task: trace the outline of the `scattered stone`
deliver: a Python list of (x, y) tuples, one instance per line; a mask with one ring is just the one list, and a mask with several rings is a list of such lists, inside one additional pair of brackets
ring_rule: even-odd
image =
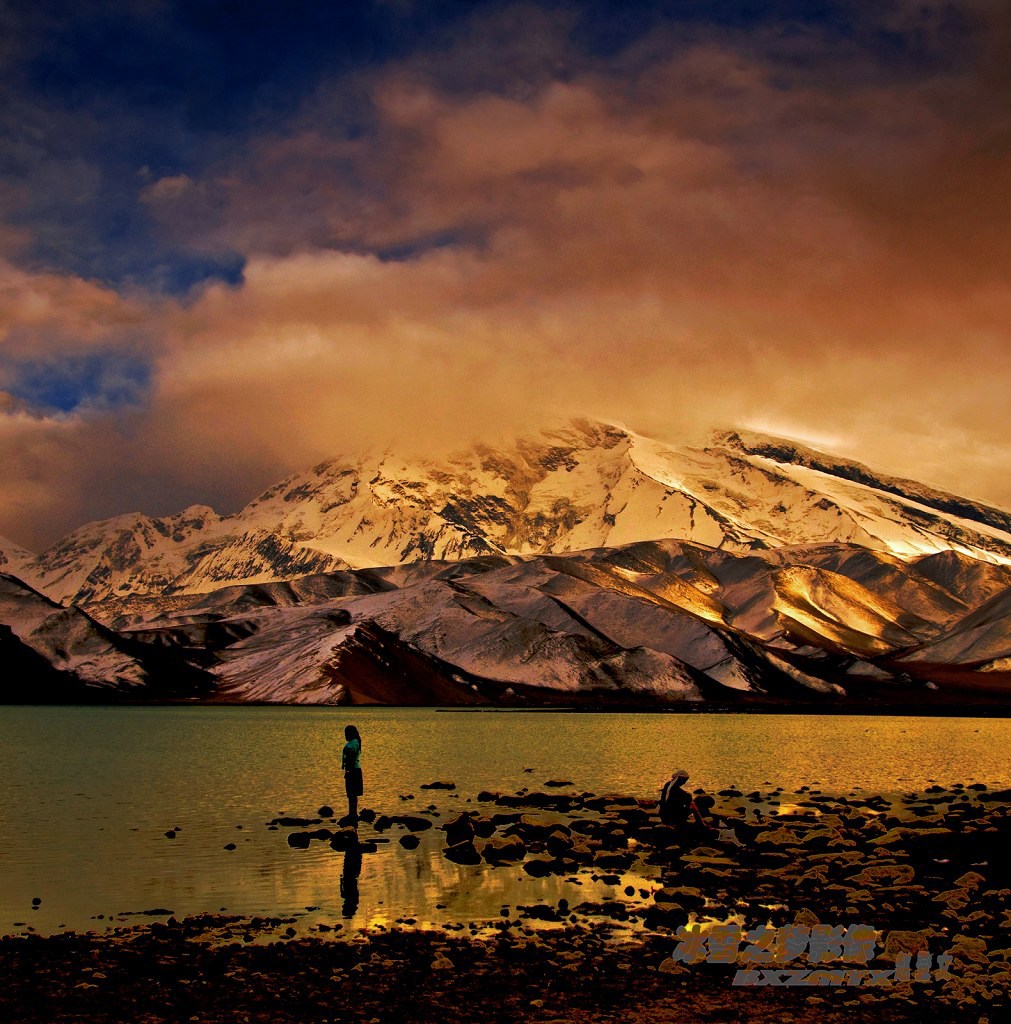
[(950, 829), (942, 828), (921, 828), (897, 827), (888, 830), (884, 834), (870, 840), (870, 844), (874, 846), (899, 845), (910, 839), (922, 838), (928, 836), (949, 838), (954, 834)]
[(560, 857), (569, 854), (573, 846), (572, 840), (569, 834), (557, 829), (549, 834), (544, 841), (548, 852), (555, 857)]
[(672, 958), (668, 957), (658, 965), (657, 970), (659, 973), (675, 975), (687, 975), (689, 972), (686, 965)]
[(472, 841), (476, 833), (473, 821), (469, 815), (462, 813), (457, 817), (441, 826), (446, 833), (448, 846), (453, 847), (465, 842)]
[(556, 870), (558, 863), (554, 858), (539, 855), (526, 858), (523, 864), (523, 869), (529, 874), (535, 877), (542, 877), (551, 874)]
[(1011, 789), (998, 790), (991, 791), (985, 794), (980, 794), (977, 799), (986, 802), (998, 802), (1006, 804), (1011, 804)]
[(500, 838), (492, 838), (482, 846), (482, 857), (492, 864), (523, 859), (526, 853), (526, 847), (518, 835)]
[(467, 840), (448, 847), (443, 851), (446, 858), (451, 861), (462, 864), (478, 864), (481, 860), (481, 856), (476, 849), (471, 838)]
[(974, 871), (969, 871), (964, 874), (955, 880), (955, 885), (961, 888), (970, 889), (978, 889), (986, 880), (984, 876)]
[(851, 876), (849, 880), (858, 883), (863, 886), (880, 885), (908, 885), (915, 878), (915, 870), (910, 864), (887, 864), (870, 866)]
[(496, 827), (496, 823), (491, 819), (472, 816), (471, 820), (473, 824), (475, 835), (480, 838), (489, 838), (494, 834)]
[[(398, 823), (404, 825), (410, 832), (417, 832), (426, 830), (432, 828), (433, 822), (428, 818), (410, 815), (393, 815), (388, 820), (392, 823)], [(379, 822), (377, 821), (375, 827), (379, 832)]]
[(665, 903), (674, 904), (689, 910), (699, 910), (705, 906), (705, 898), (701, 890), (693, 887), (681, 886), (679, 887), (666, 887), (654, 893), (654, 900), (659, 906)]
[(330, 841), (331, 848), (338, 851), (343, 851), (355, 848), (359, 846), (359, 837), (356, 829), (349, 826), (342, 828), (332, 835)]
[(335, 833), (328, 829), (313, 830), (315, 831), (290, 833), (287, 838), (289, 846), (295, 848), (306, 849), (312, 840), (330, 841), (334, 838)]

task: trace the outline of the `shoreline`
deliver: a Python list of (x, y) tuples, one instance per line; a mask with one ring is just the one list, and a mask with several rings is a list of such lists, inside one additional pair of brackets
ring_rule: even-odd
[(683, 1024), (709, 1020), (743, 1020), (773, 1024), (799, 1022), (838, 1024), (855, 1019), (905, 1022), (966, 1020), (964, 1009), (939, 1004), (930, 988), (922, 985), (898, 999), (870, 986), (827, 987), (735, 986), (728, 969), (706, 964), (694, 968), (670, 962), (670, 943), (659, 939), (615, 947), (592, 930), (574, 930), (533, 941), (508, 935), (491, 940), (476, 940), (447, 934), (403, 931), (349, 942), (303, 939), (276, 940), (264, 945), (212, 945), (200, 939), (205, 921), (196, 917), (167, 925), (150, 925), (116, 937), (67, 936), (56, 939), (0, 939), (0, 967), (7, 982), (0, 997), (0, 1015), (23, 1024), (66, 1021), (112, 1024), (128, 1021), (146, 1024), (195, 1019), (208, 1024), (270, 1022), (446, 1022), (450, 1024), (533, 1022), (607, 1022)]
[[(891, 799), (872, 793), (833, 795), (814, 789), (718, 793), (723, 830), (687, 836), (659, 822), (652, 799), (575, 793), (561, 783), (550, 792), (480, 793), (466, 811), (459, 804), (421, 826), (418, 816), (363, 814), (370, 833), (363, 838), (333, 818), (284, 821), (292, 856), (316, 843), (376, 856), (374, 834), (405, 838), (421, 828), (449, 860), (497, 871), (612, 877), (613, 899), (504, 906), (500, 920), (418, 928), (409, 920), (366, 929), (322, 927), (309, 936), (292, 927), (293, 919), (206, 914), (88, 933), (12, 934), (0, 938), (1, 1018), (22, 1021), (308, 1021), (570, 1021), (681, 1022), (730, 1019), (813, 1023), (853, 1020), (976, 1022), (1011, 999), (1011, 866), (1004, 855), (1011, 835), (1011, 790), (994, 791), (982, 784), (931, 787)], [(619, 879), (633, 864), (649, 866), (649, 890), (622, 894)], [(753, 960), (762, 932), (772, 934), (771, 960)], [(815, 938), (831, 936), (851, 944), (815, 951)], [(380, 856), (411, 857), (413, 847), (401, 843)], [(790, 950), (787, 936), (807, 935), (805, 948)]]

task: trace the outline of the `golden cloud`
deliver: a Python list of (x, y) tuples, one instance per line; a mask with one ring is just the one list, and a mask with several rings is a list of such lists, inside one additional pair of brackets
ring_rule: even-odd
[(150, 187), (175, 238), (235, 247), (249, 256), (242, 286), (213, 285), (184, 302), (125, 297), (85, 282), (0, 268), (0, 332), (29, 331), (40, 351), (56, 336), (96, 346), (133, 323), (149, 324), (154, 370), (148, 403), (125, 420), (70, 417), (58, 425), (2, 411), (6, 501), (0, 533), (38, 539), (97, 508), (96, 492), (170, 509), (196, 499), (232, 508), (279, 474), (361, 445), (394, 443), (431, 449), (568, 413), (600, 414), (676, 440), (723, 424), (752, 423), (802, 435), (833, 436), (844, 454), (975, 497), (1011, 506), (1005, 407), (1011, 369), (1009, 137), (989, 99), (1007, 83), (986, 61), (938, 78), (838, 83), (829, 76), (784, 83), (781, 70), (756, 53), (699, 43), (621, 83), (590, 71), (512, 96), (450, 93), (414, 67), (393, 68), (372, 84), (378, 129), (366, 138), (334, 140), (321, 130), (330, 113), (325, 89), (280, 133), (265, 136), (200, 182), (165, 178)]

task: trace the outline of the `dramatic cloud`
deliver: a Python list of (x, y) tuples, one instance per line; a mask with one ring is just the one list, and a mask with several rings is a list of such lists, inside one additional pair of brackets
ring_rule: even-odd
[[(396, 443), (430, 450), (571, 413), (599, 414), (675, 440), (736, 423), (811, 439), (874, 465), (1011, 506), (1004, 407), (1011, 376), (1011, 192), (1011, 79), (1004, 60), (1011, 18), (995, 4), (889, 4), (874, 18), (840, 3), (835, 20), (786, 16), (712, 26), (699, 14), (675, 23), (655, 15), (608, 40), (588, 8), (488, 4), (389, 44), (381, 59), (324, 67), (294, 103), (267, 105), (230, 137), (215, 130), (204, 156), (132, 168), (130, 209), (145, 229), (125, 236), (143, 274), (83, 274), (78, 257), (61, 266), (33, 243), (52, 228), (41, 213), (0, 236), (8, 261), (0, 266), (0, 451), (4, 456), (0, 533), (37, 546), (83, 519), (136, 507), (163, 513), (198, 499), (228, 510), (282, 473), (361, 446)], [(171, 105), (158, 123), (179, 123)]]

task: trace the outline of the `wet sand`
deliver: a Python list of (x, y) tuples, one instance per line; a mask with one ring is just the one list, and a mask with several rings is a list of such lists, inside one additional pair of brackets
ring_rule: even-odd
[[(806, 788), (795, 793), (722, 791), (716, 806), (725, 816), (724, 831), (684, 838), (657, 821), (655, 804), (622, 795), (594, 796), (558, 784), (538, 793), (480, 793), (464, 812), (370, 816), (359, 834), (325, 818), (288, 819), (272, 826), (296, 857), (307, 844), (327, 843), (340, 855), (376, 856), (370, 835), (392, 839), (381, 856), (412, 857), (410, 836), (438, 831), (445, 857), (501, 870), (613, 881), (614, 899), (505, 907), (497, 923), (460, 922), (438, 930), (422, 930), (405, 921), (384, 929), (300, 932), (294, 919), (203, 916), (85, 934), (9, 936), (0, 941), (0, 1019), (15, 1021), (550, 1021), (841, 1020), (999, 1022), (1011, 1001), (1011, 791), (991, 792), (984, 787), (935, 787), (890, 801), (881, 796), (828, 794)], [(632, 869), (650, 882), (631, 892), (618, 886)]]

